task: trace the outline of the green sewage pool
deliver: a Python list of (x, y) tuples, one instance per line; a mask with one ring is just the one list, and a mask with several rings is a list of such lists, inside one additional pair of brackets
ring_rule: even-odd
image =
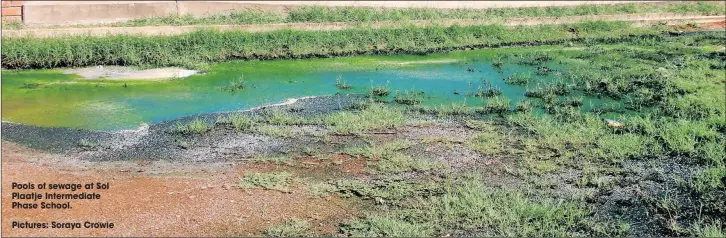
[[(535, 75), (535, 66), (513, 64), (505, 62), (499, 67), (492, 66), (492, 61), (497, 54), (515, 51), (519, 49), (489, 49), (425, 55), (361, 56), (340, 58), (264, 61), (238, 61), (213, 64), (206, 73), (185, 78), (153, 81), (127, 80), (86, 80), (74, 75), (61, 74), (61, 70), (27, 70), (2, 72), (2, 121), (45, 127), (64, 127), (97, 130), (115, 130), (136, 128), (142, 123), (150, 124), (192, 115), (242, 110), (282, 102), (292, 98), (331, 95), (338, 93), (367, 95), (372, 87), (387, 87), (390, 93), (386, 98), (390, 102), (396, 93), (413, 92), (421, 96), (421, 104), (432, 106), (463, 102), (467, 104), (479, 106), (486, 102), (487, 98), (471, 98), (471, 94), (480, 86), (498, 88), (503, 96), (515, 102), (524, 98), (526, 86), (506, 84), (503, 79), (513, 74), (530, 74), (535, 81), (552, 80), (555, 74)], [(234, 92), (224, 89), (242, 77), (246, 88)], [(559, 65), (553, 61), (544, 63), (548, 67), (558, 70)], [(335, 82), (340, 82), (353, 87), (349, 89), (340, 89)]]

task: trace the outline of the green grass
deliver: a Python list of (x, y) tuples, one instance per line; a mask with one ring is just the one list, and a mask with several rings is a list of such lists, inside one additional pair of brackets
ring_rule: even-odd
[(270, 172), (266, 173), (256, 173), (248, 174), (243, 177), (240, 182), (240, 187), (245, 189), (256, 188), (260, 188), (270, 190), (274, 190), (284, 192), (290, 192), (290, 187), (293, 183), (293, 179), (292, 174), (285, 172)]
[(504, 82), (508, 84), (519, 85), (526, 85), (533, 80), (531, 74), (513, 73), (515, 74), (513, 74), (506, 78), (504, 78)]
[[(459, 184), (441, 184), (443, 193), (407, 203), (397, 210), (391, 211), (386, 215), (374, 215), (345, 224), (341, 227), (342, 233), (351, 236), (437, 236), (446, 234), (452, 231), (468, 230), (475, 231), (476, 236), (572, 236), (585, 221), (587, 211), (572, 204), (560, 201), (548, 200), (533, 201), (520, 193), (494, 189), (484, 186), (481, 182), (474, 179), (465, 179)], [(372, 187), (381, 190), (397, 189), (392, 184), (388, 184), (393, 187)], [(365, 194), (376, 194), (373, 190)], [(417, 193), (409, 193), (410, 197)]]
[(431, 226), (427, 224), (414, 224), (399, 220), (394, 218), (378, 216), (371, 216), (364, 219), (353, 221), (346, 224), (341, 228), (343, 233), (348, 236), (355, 237), (430, 237), (434, 232)]
[(96, 142), (86, 139), (82, 139), (78, 141), (78, 146), (85, 150), (92, 150), (98, 148), (99, 144), (100, 143)]
[(497, 96), (489, 99), (487, 99), (486, 104), (483, 109), (485, 113), (488, 113), (505, 114), (511, 111), (511, 102), (508, 98), (502, 97)]
[(347, 112), (349, 111), (338, 112), (328, 116), (324, 119), (325, 123), (329, 125), (330, 130), (335, 133), (344, 134), (359, 134), (366, 131), (382, 129), (391, 129), (405, 124), (406, 120), (402, 111), (401, 110), (377, 104), (373, 104), (367, 108), (357, 112)]
[(490, 85), (489, 84), (485, 90), (481, 85), (477, 90), (477, 92), (475, 96), (480, 97), (488, 97), (486, 98), (498, 96), (502, 95), (502, 90), (495, 86), (493, 87)]
[[(310, 6), (296, 7), (280, 13), (258, 9), (249, 9), (228, 14), (219, 14), (202, 17), (194, 17), (190, 15), (158, 17), (134, 20), (119, 23), (101, 24), (101, 26), (153, 26), (170, 25), (174, 26), (189, 25), (248, 24), (307, 22), (359, 22), (382, 21), (432, 20), (443, 19), (478, 19), (501, 20), (520, 17), (558, 17), (596, 15), (631, 14), (648, 13), (691, 13), (709, 15), (724, 14), (724, 7), (716, 2), (694, 2), (680, 3), (674, 2), (670, 3), (646, 3), (606, 4), (560, 7), (497, 8), (493, 9), (444, 9), (422, 8), (386, 8), (356, 7), (338, 7), (332, 8), (320, 6)], [(15, 23), (9, 24), (3, 23), (3, 27), (22, 28), (22, 24)]]
[(234, 92), (242, 90), (246, 88), (246, 81), (245, 81), (243, 76), (239, 76), (236, 80), (231, 81), (229, 85), (225, 86), (224, 85), (221, 89), (224, 91)]
[(421, 103), (422, 101), (423, 96), (423, 92), (421, 91), (416, 92), (415, 88), (413, 88), (409, 90), (406, 90), (403, 92), (396, 91), (394, 95), (394, 102), (401, 104), (408, 105), (417, 105)]
[(421, 172), (441, 168), (441, 165), (436, 162), (414, 158), (401, 152), (403, 150), (409, 148), (412, 144), (411, 142), (403, 141), (394, 141), (382, 145), (378, 145), (347, 148), (344, 153), (354, 156), (361, 156), (365, 157), (371, 161), (373, 166), (369, 168), (371, 173), (386, 174), (393, 174), (407, 172)]
[(289, 138), (293, 137), (294, 133), (293, 129), (287, 127), (279, 126), (268, 125), (264, 125), (259, 127), (258, 128), (257, 126), (256, 131), (264, 135), (265, 135), (284, 138)]
[(274, 237), (301, 237), (308, 236), (311, 228), (310, 224), (306, 221), (297, 219), (296, 218), (292, 218), (284, 221), (283, 223), (274, 225), (269, 227), (264, 233), (265, 236)]
[(302, 125), (311, 124), (315, 124), (315, 121), (306, 119), (302, 117), (277, 108), (272, 108), (274, 109), (269, 109), (261, 111), (262, 120), (267, 123), (271, 125), (283, 126)]
[(340, 75), (339, 74), (336, 78), (336, 88), (343, 90), (353, 89), (351, 88), (354, 86), (347, 84), (347, 82), (343, 80), (342, 81), (342, 76)]
[(216, 124), (227, 124), (232, 126), (236, 129), (242, 131), (249, 131), (253, 129), (258, 123), (259, 119), (252, 116), (247, 115), (240, 113), (233, 113), (226, 116), (221, 116), (216, 119)]
[(712, 222), (707, 222), (699, 221), (695, 224), (692, 230), (693, 235), (700, 237), (726, 237), (726, 233), (720, 220), (716, 220)]
[[(41, 68), (74, 67), (102, 65), (122, 65), (148, 67), (173, 66), (198, 68), (207, 63), (241, 59), (269, 59), (341, 56), (361, 54), (412, 53), (421, 53), (463, 48), (479, 48), (521, 44), (536, 40), (542, 44), (557, 44), (567, 41), (580, 41), (601, 40), (614, 41), (623, 40), (625, 35), (633, 35), (637, 38), (648, 38), (657, 37), (662, 30), (662, 26), (639, 28), (631, 27), (631, 23), (617, 22), (596, 22), (575, 24), (557, 25), (525, 26), (510, 28), (499, 25), (478, 26), (426, 27), (411, 26), (385, 29), (355, 28), (336, 31), (305, 31), (285, 30), (257, 33), (237, 31), (202, 31), (172, 36), (118, 36), (98, 37), (78, 36), (42, 39), (20, 38), (8, 38), (2, 40), (2, 67), (10, 69), (21, 68)], [(594, 28), (576, 35), (568, 34), (568, 30), (573, 29)]]
[(433, 107), (420, 107), (418, 108), (420, 112), (444, 116), (457, 116), (470, 115), (475, 114), (475, 108), (467, 106), (465, 102), (455, 102), (449, 105), (441, 105)]
[(177, 122), (173, 130), (175, 133), (184, 134), (202, 134), (214, 128), (214, 124), (199, 118), (197, 118), (185, 123)]
[(438, 167), (439, 166), (437, 163), (413, 158), (410, 156), (400, 153), (394, 153), (393, 155), (389, 156), (382, 157), (376, 164), (374, 169), (374, 173), (391, 174), (407, 172), (419, 172), (428, 171)]
[(391, 82), (387, 81), (385, 85), (381, 84), (377, 85), (374, 86), (372, 82), (371, 83), (371, 87), (369, 93), (370, 96), (372, 97), (376, 96), (379, 97), (388, 96), (389, 94), (389, 89), (388, 84)]

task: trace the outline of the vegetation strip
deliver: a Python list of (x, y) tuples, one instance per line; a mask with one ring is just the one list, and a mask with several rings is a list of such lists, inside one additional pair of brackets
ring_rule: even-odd
[(286, 30), (258, 33), (234, 31), (225, 32), (213, 31), (201, 31), (173, 36), (149, 36), (69, 37), (46, 39), (10, 38), (2, 40), (2, 67), (7, 69), (73, 67), (104, 65), (123, 65), (149, 67), (178, 66), (189, 68), (203, 68), (206, 63), (232, 60), (302, 58), (344, 56), (367, 54), (411, 53), (416, 54), (459, 49), (541, 44), (556, 44), (572, 41), (593, 41), (616, 42), (635, 37), (648, 38), (657, 37), (668, 29), (662, 25), (640, 28), (626, 22), (584, 22), (572, 24), (507, 27), (499, 25), (478, 26), (424, 27), (411, 26), (393, 29), (354, 28), (337, 31), (302, 31)]
[(388, 21), (365, 23), (332, 22), (312, 23), (251, 24), (235, 25), (198, 25), (176, 26), (140, 27), (111, 27), (77, 28), (37, 29), (7, 30), (3, 31), (3, 37), (35, 37), (42, 38), (76, 36), (90, 36), (133, 35), (177, 35), (202, 30), (235, 31), (264, 32), (280, 30), (316, 30), (320, 31), (337, 30), (363, 26), (375, 29), (382, 28), (391, 28), (402, 27), (410, 25), (422, 27), (429, 26), (442, 26), (447, 27), (456, 25), (460, 26), (483, 25), (502, 24), (508, 26), (575, 23), (586, 21), (631, 21), (643, 24), (649, 22), (665, 22), (669, 24), (682, 23), (703, 23), (723, 21), (725, 16), (708, 16), (652, 14), (648, 15), (617, 15), (558, 17), (540, 18), (514, 18), (503, 20), (476, 19), (472, 20), (468, 19), (415, 20), (405, 21)]
[[(562, 17), (600, 15), (663, 13), (710, 15), (722, 15), (726, 10), (722, 2), (712, 2), (700, 1), (698, 2), (676, 2), (601, 4), (555, 7), (492, 8), (488, 9), (441, 9), (419, 8), (383, 8), (361, 7), (335, 7), (311, 6), (295, 7), (286, 12), (279, 13), (257, 9), (248, 9), (229, 14), (213, 15), (199, 18), (190, 15), (161, 17), (142, 19), (119, 23), (95, 25), (78, 25), (73, 27), (96, 27), (100, 26), (123, 27), (152, 26), (218, 25), (293, 23), (350, 22), (397, 21), (421, 20), (466, 19), (480, 19), (487, 20), (517, 18), (550, 17)], [(25, 28), (22, 24), (3, 24), (3, 30)]]

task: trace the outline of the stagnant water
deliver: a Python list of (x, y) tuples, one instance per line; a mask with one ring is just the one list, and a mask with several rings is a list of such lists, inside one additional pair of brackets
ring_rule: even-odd
[[(435, 54), (424, 56), (403, 55), (387, 56), (362, 56), (342, 58), (265, 61), (239, 61), (214, 64), (207, 73), (186, 78), (160, 81), (83, 80), (73, 75), (64, 75), (58, 70), (2, 71), (2, 120), (30, 125), (49, 127), (65, 127), (101, 130), (133, 129), (144, 123), (150, 124), (191, 115), (218, 112), (242, 110), (264, 105), (278, 103), (294, 98), (342, 93), (351, 94), (367, 94), (372, 86), (387, 86), (391, 93), (388, 97), (389, 101), (396, 92), (412, 91), (423, 92), (423, 104), (428, 105), (450, 104), (454, 102), (465, 102), (470, 105), (482, 105), (487, 99), (466, 97), (485, 81), (501, 90), (504, 96), (515, 102), (523, 98), (527, 87), (505, 84), (502, 79), (515, 73), (531, 73), (536, 80), (552, 80), (554, 75), (536, 76), (534, 67), (506, 63), (500, 68), (493, 67), (491, 60), (496, 54), (520, 49), (488, 49)], [(246, 88), (235, 92), (222, 89), (241, 77), (245, 78)], [(340, 90), (336, 85), (337, 78), (353, 87), (347, 90)], [(545, 66), (565, 71), (555, 62), (549, 62)], [(540, 50), (557, 49), (552, 47), (536, 47)], [(586, 99), (586, 105), (596, 99)]]

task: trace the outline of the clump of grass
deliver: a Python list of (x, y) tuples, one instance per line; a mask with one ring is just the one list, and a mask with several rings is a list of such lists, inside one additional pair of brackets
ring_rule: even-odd
[(698, 237), (726, 237), (726, 233), (723, 228), (722, 222), (719, 220), (714, 220), (710, 222), (699, 220), (693, 226), (692, 230), (692, 234)]
[(346, 223), (341, 228), (344, 234), (351, 237), (430, 237), (434, 234), (434, 230), (430, 224), (420, 223), (413, 223), (400, 220), (392, 217), (378, 216), (370, 216), (363, 219), (357, 220)]
[(450, 105), (442, 105), (431, 108), (432, 107), (422, 107), (418, 109), (424, 113), (429, 113), (438, 115), (449, 116), (471, 115), (475, 114), (475, 109), (469, 106), (464, 102), (455, 102)]
[(214, 126), (213, 124), (199, 118), (195, 118), (195, 119), (188, 122), (187, 123), (177, 122), (174, 128), (174, 132), (181, 134), (202, 134), (212, 129)]
[(570, 203), (546, 199), (530, 200), (523, 193), (489, 188), (476, 179), (464, 178), (462, 182), (454, 184), (446, 183), (420, 185), (404, 184), (397, 182), (368, 187), (350, 184), (346, 189), (356, 188), (359, 194), (382, 196), (393, 199), (386, 191), (393, 193), (400, 188), (410, 188), (418, 192), (396, 191), (405, 197), (409, 197), (420, 192), (436, 193), (436, 187), (449, 186), (436, 195), (403, 204), (393, 215), (384, 216), (374, 215), (344, 224), (341, 229), (346, 236), (437, 236), (437, 231), (463, 230), (476, 231), (475, 236), (570, 236), (576, 234), (578, 227), (584, 224), (588, 211)]
[(371, 80), (371, 88), (369, 92), (369, 94), (371, 97), (376, 96), (380, 97), (389, 95), (389, 90), (388, 86), (390, 82), (391, 81), (386, 81), (386, 83), (385, 85), (381, 84), (377, 85), (374, 86)]
[(504, 82), (508, 84), (519, 85), (527, 85), (532, 79), (531, 74), (527, 73), (528, 74), (519, 73), (515, 73), (506, 78), (504, 78)]
[(415, 105), (420, 104), (422, 100), (421, 98), (423, 94), (422, 90), (418, 92), (414, 90), (416, 89), (412, 89), (410, 90), (406, 90), (402, 93), (401, 93), (397, 91), (396, 92), (394, 96), (394, 102), (401, 104), (410, 105)]
[(309, 231), (311, 227), (306, 221), (297, 219), (296, 218), (292, 218), (284, 221), (283, 223), (271, 226), (265, 231), (264, 235), (271, 237), (303, 237), (308, 236)]
[(269, 124), (273, 125), (284, 126), (299, 125), (303, 125), (311, 123), (311, 122), (302, 117), (294, 115), (286, 111), (279, 109), (268, 109), (270, 110), (265, 110), (261, 112), (262, 119)]
[(473, 139), (472, 139), (465, 144), (474, 150), (484, 154), (493, 155), (499, 153), (503, 150), (506, 141), (506, 137), (501, 133), (492, 125), (488, 123), (483, 123), (479, 121), (467, 121), (467, 126), (478, 130)]
[(377, 163), (375, 167), (375, 172), (380, 173), (386, 174), (391, 173), (414, 172), (426, 171), (434, 169), (438, 166), (435, 162), (425, 161), (419, 159), (415, 159), (407, 155), (400, 153), (394, 153), (389, 156), (383, 156)]
[(516, 103), (515, 110), (518, 112), (525, 112), (523, 113), (531, 112), (533, 108), (532, 102), (528, 100), (521, 100)]
[(536, 67), (537, 72), (536, 73), (537, 75), (541, 75), (542, 76), (547, 75), (552, 72), (554, 71), (554, 70), (548, 67), (541, 66), (537, 66), (539, 67)]
[(488, 85), (486, 89), (485, 89), (481, 86), (478, 87), (476, 95), (478, 97), (493, 97), (497, 96), (502, 95), (502, 93), (501, 89), (495, 86)]
[(227, 124), (231, 125), (236, 129), (242, 131), (248, 131), (252, 129), (258, 123), (258, 119), (241, 113), (233, 113), (226, 116), (221, 116), (217, 118), (216, 124)]
[(255, 130), (264, 135), (265, 135), (284, 138), (289, 138), (293, 137), (294, 133), (295, 132), (291, 129), (286, 127), (281, 126), (266, 125), (259, 127)]
[(374, 104), (365, 109), (357, 112), (338, 112), (328, 116), (324, 120), (326, 124), (330, 125), (330, 129), (335, 133), (344, 134), (358, 134), (369, 130), (394, 128), (405, 124), (406, 122), (403, 112), (401, 110), (384, 106), (379, 104)]
[(244, 76), (240, 76), (235, 80), (231, 81), (228, 86), (223, 86), (222, 89), (224, 91), (234, 92), (245, 89), (246, 87), (246, 82), (244, 78)]
[(583, 105), (583, 97), (568, 97), (564, 99), (560, 104), (562, 106), (579, 107)]
[(549, 61), (553, 59), (554, 58), (547, 53), (548, 52), (538, 51), (534, 51), (530, 52), (522, 53), (518, 54), (514, 54), (509, 56), (510, 58), (514, 58), (513, 61), (519, 64), (523, 64), (533, 66), (539, 65), (547, 61)]
[(352, 89), (353, 87), (353, 86), (348, 84), (343, 80), (341, 75), (338, 75), (336, 78), (336, 84), (335, 84), (338, 89), (345, 90)]
[(99, 145), (99, 143), (97, 142), (92, 141), (88, 139), (82, 139), (78, 141), (78, 146), (85, 150), (91, 150), (96, 149)]
[(544, 199), (536, 202), (528, 199), (521, 193), (490, 189), (479, 183), (468, 181), (462, 185), (439, 197), (435, 197), (429, 202), (431, 211), (426, 214), (431, 214), (437, 222), (455, 229), (473, 229), (490, 228), (484, 230), (482, 236), (567, 236), (572, 234), (571, 229), (579, 225), (584, 219), (588, 212), (572, 204)]
[(723, 189), (724, 185), (721, 180), (726, 174), (726, 169), (722, 167), (714, 167), (708, 168), (703, 170), (696, 175), (694, 183), (695, 191), (701, 193), (705, 193), (709, 191), (714, 190)]
[(251, 188), (260, 188), (270, 190), (275, 190), (283, 192), (290, 192), (290, 186), (293, 182), (293, 178), (291, 173), (286, 172), (269, 172), (267, 173), (256, 173), (245, 175), (240, 182), (240, 187), (248, 189)]
[(504, 97), (500, 97), (498, 96), (487, 100), (487, 102), (484, 108), (484, 112), (487, 113), (496, 113), (501, 114), (509, 112), (511, 107), (510, 104), (511, 104), (510, 100)]
[(335, 186), (329, 183), (325, 182), (317, 182), (315, 183), (309, 183), (308, 186), (308, 192), (310, 196), (317, 197), (324, 197), (330, 194), (335, 191), (337, 191)]
[(290, 157), (286, 156), (257, 156), (249, 159), (250, 162), (259, 163), (269, 163), (277, 165), (292, 165), (294, 160)]
[(174, 140), (176, 141), (178, 146), (183, 149), (187, 149), (191, 147), (190, 143), (186, 140), (185, 140), (180, 137), (179, 137)]

